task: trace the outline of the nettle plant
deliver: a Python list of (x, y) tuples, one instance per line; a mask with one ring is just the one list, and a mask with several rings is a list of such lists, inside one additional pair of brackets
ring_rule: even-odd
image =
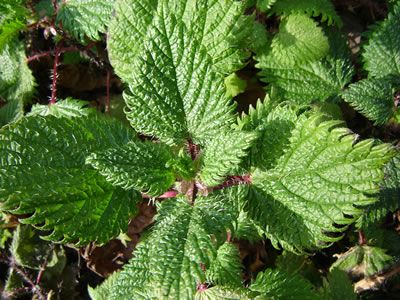
[[(263, 298), (333, 299), (343, 289), (351, 289), (347, 277), (337, 270), (348, 271), (372, 258), (375, 269), (367, 266), (364, 275), (368, 276), (382, 270), (392, 259), (382, 248), (384, 241), (361, 244), (342, 256), (333, 268), (323, 289), (318, 289), (299, 274), (284, 268), (268, 269), (257, 274), (251, 282), (243, 282), (240, 253), (233, 240), (270, 240), (274, 246), (296, 254), (311, 253), (340, 240), (351, 224), (375, 237), (380, 234), (373, 225), (398, 207), (398, 161), (394, 147), (373, 139), (359, 140), (328, 107), (312, 103), (338, 103), (342, 98), (378, 125), (398, 121), (397, 106), (394, 96), (399, 87), (400, 69), (400, 5), (394, 5), (387, 19), (374, 28), (362, 53), (368, 77), (351, 84), (354, 73), (349, 50), (340, 33), (341, 21), (330, 1), (144, 0), (91, 1), (72, 0), (55, 3), (54, 22), (47, 25), (49, 32), (61, 30), (84, 45), (90, 40), (101, 40), (101, 33), (107, 33), (107, 53), (114, 71), (124, 82), (125, 114), (131, 126), (84, 107), (83, 103), (72, 99), (56, 99), (56, 75), (50, 105), (34, 105), (30, 113), (23, 116), (25, 100), (32, 95), (34, 80), (26, 64), (23, 44), (16, 33), (26, 29), (29, 20), (22, 0), (14, 7), (3, 5), (8, 13), (2, 20), (0, 91), (6, 103), (1, 109), (3, 127), (0, 133), (0, 207), (2, 211), (21, 216), (20, 221), (50, 233), (42, 239), (79, 246), (92, 242), (102, 244), (126, 231), (129, 219), (137, 214), (137, 204), (150, 199), (158, 205), (155, 224), (143, 235), (131, 261), (90, 293), (93, 299), (229, 299)], [(241, 89), (243, 82), (234, 74), (248, 63), (253, 52), (268, 92), (267, 97), (239, 117), (232, 99)], [(266, 14), (279, 16), (280, 24), (275, 33), (268, 33), (262, 24), (257, 23), (251, 9), (254, 5)], [(63, 48), (55, 47), (55, 69)], [(66, 41), (56, 36), (55, 43), (59, 46)]]

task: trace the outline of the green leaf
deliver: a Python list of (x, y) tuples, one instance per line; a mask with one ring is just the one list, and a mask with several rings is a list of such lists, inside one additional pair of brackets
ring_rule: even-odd
[(338, 58), (328, 57), (321, 60), (307, 63), (292, 68), (288, 67), (274, 66), (272, 62), (267, 60), (267, 56), (263, 55), (257, 57), (258, 62), (257, 67), (262, 69), (261, 73), (263, 81), (271, 84), (269, 90), (274, 90), (279, 98), (293, 101), (300, 104), (307, 104), (315, 100), (319, 100), (324, 101), (331, 97), (336, 97), (352, 79), (354, 71), (350, 59), (346, 58)]
[(166, 142), (182, 143), (183, 139), (192, 138), (195, 143), (203, 143), (228, 127), (233, 121), (233, 107), (225, 94), (225, 89), (223, 79), (213, 71), (211, 59), (199, 42), (188, 32), (183, 22), (177, 19), (170, 14), (160, 12), (153, 22), (153, 26), (147, 35), (144, 46), (145, 50), (137, 59), (131, 71), (136, 75), (131, 82), (130, 91), (123, 94), (128, 108), (126, 113), (133, 127), (139, 132), (157, 137)]
[[(96, 288), (88, 287), (88, 291), (89, 295), (92, 300), (106, 300), (110, 299), (110, 293), (114, 285), (118, 284), (119, 272), (114, 272), (100, 285)], [(137, 250), (135, 248), (135, 254)]]
[(88, 103), (87, 101), (79, 100), (71, 98), (66, 98), (65, 100), (59, 101), (55, 104), (47, 105), (36, 104), (32, 106), (31, 112), (26, 115), (31, 116), (45, 116), (52, 115), (59, 118), (64, 117), (68, 118), (79, 117), (87, 116), (94, 113), (96, 111), (92, 108), (87, 108)]
[(5, 248), (6, 243), (12, 235), (10, 231), (7, 227), (7, 217), (4, 213), (0, 212), (0, 250)]
[(384, 77), (388, 75), (400, 75), (400, 37), (398, 33), (400, 29), (400, 4), (399, 2), (389, 14), (386, 20), (380, 23), (371, 33), (369, 43), (364, 48), (363, 57), (365, 69), (369, 72), (369, 76), (374, 77)]
[(229, 286), (234, 287), (242, 287), (242, 280), (241, 278), (242, 268), (239, 250), (236, 245), (226, 242), (218, 248), (217, 254), (215, 260), (211, 264), (210, 268), (207, 269), (206, 273), (207, 281), (215, 285)]
[(336, 256), (338, 257), (336, 262), (332, 264), (331, 269), (337, 268), (351, 274), (352, 276), (360, 278), (361, 277), (368, 277), (382, 271), (389, 266), (393, 260), (393, 258), (385, 253), (385, 250), (377, 247), (373, 247), (365, 245), (353, 247), (345, 253)]
[(252, 21), (250, 17), (244, 15), (245, 7), (245, 1), (224, 0), (150, 0), (139, 2), (132, 0), (121, 0), (116, 3), (115, 10), (115, 16), (110, 25), (108, 47), (110, 59), (116, 72), (124, 81), (129, 82), (133, 78), (132, 67), (137, 57), (145, 48), (148, 39), (155, 37), (149, 34), (157, 28), (162, 29), (158, 20), (159, 16), (174, 13), (177, 20), (182, 20), (189, 32), (189, 36), (198, 41), (202, 48), (206, 49), (212, 59), (212, 63), (216, 69), (226, 75), (234, 72), (242, 67), (249, 54), (245, 49), (244, 42), (251, 33), (252, 27)]
[(384, 170), (385, 176), (381, 184), (381, 189), (380, 196), (381, 202), (387, 209), (391, 211), (395, 211), (396, 209), (400, 208), (400, 155), (398, 152), (397, 155), (390, 160), (385, 166)]
[(324, 288), (323, 293), (324, 291), (323, 299), (328, 300), (344, 300), (342, 299), (351, 300), (356, 300), (357, 296), (354, 292), (353, 286), (351, 281), (346, 273), (334, 267), (328, 275), (327, 279), (324, 283)]
[(270, 35), (267, 30), (264, 24), (254, 21), (253, 28), (251, 36), (251, 39), (248, 46), (252, 52), (257, 53), (261, 53), (263, 52), (270, 47), (271, 41)]
[(1, 127), (7, 124), (15, 122), (22, 118), (24, 114), (24, 106), (22, 101), (16, 100), (11, 100), (2, 107), (0, 109), (0, 127)]
[(136, 211), (136, 203), (142, 199), (136, 191), (126, 191), (114, 187), (102, 176), (95, 170), (84, 164), (86, 157), (93, 152), (97, 152), (126, 143), (133, 138), (132, 132), (115, 121), (94, 116), (78, 118), (57, 118), (53, 116), (42, 117), (37, 116), (22, 119), (21, 121), (5, 127), (0, 132), (0, 209), (18, 214), (34, 214), (20, 221), (31, 224), (41, 224), (41, 229), (53, 231), (45, 238), (52, 240), (61, 240), (65, 242), (75, 242), (82, 244), (92, 241), (105, 242), (114, 237), (127, 227), (128, 220)]
[(224, 181), (225, 176), (235, 167), (241, 163), (242, 159), (247, 154), (246, 150), (250, 148), (255, 139), (258, 137), (257, 133), (253, 132), (230, 131), (217, 136), (210, 141), (202, 155), (202, 168), (200, 172), (200, 178), (203, 183), (209, 186), (214, 186)]
[(329, 23), (327, 25), (335, 24), (341, 26), (342, 22), (340, 18), (337, 14), (333, 5), (330, 0), (300, 0), (296, 1), (288, 0), (279, 0), (273, 5), (272, 12), (273, 12), (279, 15), (286, 15), (302, 13), (306, 13), (310, 17), (316, 17), (321, 16), (321, 21)]
[(169, 147), (161, 143), (132, 141), (127, 144), (120, 147), (111, 148), (105, 151), (94, 153), (87, 158), (86, 162), (90, 164), (102, 174), (111, 183), (116, 186), (119, 186), (127, 190), (134, 189), (141, 191), (153, 196), (157, 196), (162, 194), (168, 190), (175, 181), (176, 177), (174, 170), (174, 162), (173, 153)]
[(31, 226), (19, 225), (14, 232), (13, 239), (11, 246), (11, 253), (16, 263), (20, 266), (31, 269), (38, 270), (45, 264), (47, 269), (60, 264), (59, 269), (63, 269), (66, 264), (66, 258), (63, 249), (58, 245), (53, 245), (48, 242), (42, 240), (37, 232)]
[(61, 22), (64, 29), (74, 36), (74, 37), (84, 43), (86, 37), (92, 40), (100, 40), (101, 38), (98, 32), (105, 33), (113, 11), (114, 0), (70, 0), (61, 3), (57, 16), (57, 22)]
[(271, 8), (271, 6), (278, 0), (257, 0), (256, 2), (256, 6), (260, 11), (265, 12)]
[[(248, 207), (250, 214), (264, 229), (267, 236), (275, 246), (281, 245), (285, 249), (296, 252), (300, 252), (305, 249), (323, 247), (341, 238), (329, 236), (329, 232), (342, 232), (361, 212), (360, 208), (354, 207), (370, 204), (377, 200), (371, 195), (379, 191), (379, 183), (383, 176), (382, 166), (395, 154), (389, 145), (385, 144), (375, 145), (374, 140), (367, 140), (355, 143), (355, 138), (348, 129), (340, 128), (341, 122), (337, 121), (326, 121), (322, 115), (316, 114), (308, 118), (304, 116), (298, 121), (290, 139), (290, 146), (273, 169), (266, 171), (257, 170), (253, 175), (253, 185), (250, 190)], [(335, 224), (343, 225), (340, 229)]]
[(238, 122), (240, 129), (246, 131), (254, 131), (259, 132), (259, 137), (250, 150), (250, 154), (248, 158), (248, 164), (254, 167), (264, 170), (271, 168), (275, 165), (279, 157), (283, 154), (289, 143), (289, 139), (292, 131), (298, 118), (298, 108), (284, 104), (278, 104), (273, 101), (272, 102), (268, 95), (263, 102), (258, 101), (255, 109), (251, 105), (248, 114), (243, 114), (241, 118)]
[(369, 78), (362, 80), (350, 85), (349, 88), (342, 93), (342, 98), (369, 119), (375, 122), (376, 125), (382, 125), (388, 122), (393, 116), (395, 111), (394, 98), (395, 93), (400, 86), (388, 78), (382, 79)]
[(26, 28), (26, 19), (29, 13), (28, 9), (25, 6), (25, 1), (19, 0), (3, 0), (0, 4), (0, 52), (3, 51), (7, 44), (12, 43), (13, 40), (17, 38), (19, 32)]
[(272, 40), (270, 53), (264, 59), (267, 64), (270, 61), (281, 67), (292, 67), (301, 64), (318, 60), (326, 56), (329, 50), (329, 43), (327, 38), (320, 27), (318, 27), (317, 23), (307, 16), (302, 14), (291, 14), (282, 20), (279, 29), (279, 31)]
[(232, 233), (233, 238), (237, 239), (246, 240), (250, 242), (251, 243), (255, 243), (261, 240), (262, 240), (262, 234), (263, 230), (257, 226), (255, 222), (249, 217), (247, 212), (241, 210), (237, 219), (235, 222), (234, 226), (234, 230)]
[(150, 234), (139, 247), (139, 252), (135, 252), (135, 256), (119, 275), (117, 282), (111, 292), (111, 299), (192, 299), (196, 292), (197, 285), (206, 281), (203, 269), (209, 269), (210, 263), (216, 259), (218, 247), (226, 237), (226, 229), (231, 226), (231, 222), (235, 217), (235, 210), (232, 204), (227, 200), (225, 192), (214, 193), (207, 197), (198, 197), (193, 205), (189, 204), (182, 198), (165, 200), (160, 204), (156, 218), (156, 224)]
[(7, 101), (17, 100), (18, 101), (26, 101), (33, 93), (35, 85), (34, 79), (26, 61), (25, 53), (23, 44), (19, 40), (14, 40), (7, 44), (0, 52), (0, 65), (2, 66), (0, 70), (0, 97)]
[(12, 20), (0, 26), (0, 51), (4, 49), (7, 44), (11, 42), (14, 38), (16, 38), (19, 32), (20, 31), (26, 27), (26, 25), (22, 22), (18, 20)]
[(386, 230), (384, 224), (389, 213), (396, 211), (400, 206), (400, 155), (398, 154), (390, 160), (385, 166), (384, 171), (385, 176), (381, 184), (379, 197), (377, 202), (370, 206), (366, 210), (357, 222), (357, 227), (362, 230), (366, 237), (369, 245), (373, 245), (397, 252), (400, 246), (400, 239), (396, 232), (392, 231)]
[(2, 0), (0, 4), (0, 25), (3, 25), (5, 21), (12, 20), (24, 20), (28, 13), (28, 9), (25, 6), (25, 0)]
[(295, 274), (290, 275), (284, 272), (277, 270), (268, 269), (258, 274), (256, 279), (249, 287), (251, 291), (257, 292), (261, 295), (253, 299), (294, 299), (308, 299), (312, 300), (319, 299), (320, 297), (309, 282), (300, 276)]
[(252, 294), (247, 290), (243, 288), (236, 288), (234, 289), (230, 287), (218, 286), (214, 286), (205, 290), (198, 290), (195, 296), (195, 300), (217, 300), (215, 299), (222, 300), (248, 300), (253, 299)]
[(237, 96), (245, 91), (247, 86), (247, 82), (235, 74), (237, 73), (232, 73), (232, 74), (225, 78), (224, 82), (225, 82), (226, 89), (226, 93), (227, 97), (232, 98)]

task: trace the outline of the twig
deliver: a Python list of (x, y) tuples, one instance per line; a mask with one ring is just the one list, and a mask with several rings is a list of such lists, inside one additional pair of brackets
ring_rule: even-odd
[(50, 249), (50, 250), (47, 255), (45, 261), (40, 266), (40, 268), (36, 278), (36, 285), (39, 285), (41, 281), (43, 274), (46, 269), (48, 262), (49, 259), (52, 254), (52, 253), (54, 249), (54, 244), (51, 244)]
[(200, 149), (198, 145), (194, 144), (192, 140), (190, 138), (188, 141), (188, 151), (190, 155), (192, 160), (195, 160), (197, 157), (200, 151)]
[(56, 15), (57, 14), (59, 9), (58, 2), (57, 0), (52, 0), (53, 7), (55, 11)]
[(22, 278), (25, 282), (29, 284), (31, 288), (33, 293), (37, 295), (39, 300), (45, 300), (46, 298), (41, 289), (39, 285), (35, 284), (29, 276), (24, 272), (22, 268), (19, 267), (16, 263), (14, 257), (10, 258), (10, 267), (16, 271)]
[(238, 185), (245, 184), (251, 184), (252, 180), (251, 176), (249, 175), (245, 175), (241, 176), (228, 176), (225, 181), (221, 184), (217, 186), (213, 187), (213, 190), (218, 190)]
[(358, 233), (358, 242), (360, 246), (361, 246), (365, 245), (367, 241), (366, 242), (366, 238), (364, 232), (361, 230), (359, 230)]
[(53, 71), (52, 76), (53, 74), (51, 89), (51, 93), (50, 104), (55, 104), (57, 99), (57, 81), (58, 75), (57, 70), (61, 53), (60, 51), (62, 47), (62, 41), (61, 41), (59, 46), (57, 45), (54, 51), (54, 56)]
[[(74, 46), (64, 47), (60, 47), (59, 50), (59, 54), (62, 54), (68, 52), (78, 51), (85, 52), (91, 49), (95, 44), (95, 42), (93, 42), (84, 47)], [(33, 61), (38, 60), (41, 58), (55, 55), (55, 50), (51, 50), (49, 51), (38, 53), (34, 55), (27, 58), (26, 60), (28, 63)]]
[(32, 292), (31, 288), (27, 287), (21, 287), (23, 288), (18, 288), (11, 291), (3, 291), (2, 295), (4, 299), (18, 299), (17, 295), (18, 296), (24, 294), (31, 294)]
[(371, 277), (365, 278), (355, 283), (354, 288), (355, 292), (359, 293), (368, 290), (374, 290), (378, 289), (380, 285), (381, 285), (391, 277), (392, 277), (400, 273), (400, 265), (397, 265), (396, 267), (392, 269), (387, 272), (380, 275), (376, 275)]

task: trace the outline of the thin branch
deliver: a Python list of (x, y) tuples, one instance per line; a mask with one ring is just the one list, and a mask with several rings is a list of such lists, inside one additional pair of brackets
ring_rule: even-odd
[(190, 138), (188, 141), (188, 150), (192, 160), (195, 160), (197, 157), (200, 151), (200, 149), (198, 145), (194, 144), (192, 140)]
[(400, 265), (397, 265), (397, 266), (390, 270), (380, 275), (376, 275), (371, 277), (365, 278), (355, 283), (354, 288), (355, 292), (359, 293), (368, 290), (376, 290), (385, 282), (391, 277), (400, 274)]
[[(91, 49), (95, 44), (95, 42), (93, 42), (84, 47), (77, 46), (61, 47), (59, 49), (59, 54), (62, 54), (68, 52), (78, 51), (85, 52)], [(55, 50), (49, 50), (51, 51), (41, 52), (29, 57), (28, 56), (26, 60), (28, 63), (30, 62), (41, 59), (41, 58), (55, 55)]]
[(55, 104), (57, 99), (57, 88), (58, 70), (59, 60), (61, 53), (62, 46), (62, 42), (61, 40), (60, 45), (57, 45), (54, 51), (54, 60), (52, 74), (53, 79), (52, 77), (51, 93), (50, 104)]
[(29, 284), (31, 288), (33, 293), (37, 295), (39, 300), (45, 300), (46, 298), (39, 285), (35, 284), (31, 278), (24, 272), (22, 268), (19, 267), (16, 263), (14, 257), (10, 258), (10, 268), (14, 269), (22, 278), (25, 282)]
[(359, 230), (358, 233), (358, 242), (360, 246), (362, 246), (366, 244), (367, 243), (365, 235), (363, 231), (361, 230)]
[(225, 179), (227, 180), (221, 184), (217, 186), (213, 187), (213, 190), (218, 190), (238, 185), (245, 184), (250, 184), (252, 183), (252, 179), (250, 175), (244, 175), (242, 176), (229, 176)]
[(57, 14), (59, 9), (58, 2), (57, 0), (52, 0), (53, 7), (55, 11), (55, 14)]
[(45, 270), (46, 270), (50, 256), (51, 256), (54, 249), (54, 244), (51, 244), (49, 253), (47, 255), (45, 260), (40, 266), (40, 268), (36, 278), (36, 285), (39, 285), (40, 283)]

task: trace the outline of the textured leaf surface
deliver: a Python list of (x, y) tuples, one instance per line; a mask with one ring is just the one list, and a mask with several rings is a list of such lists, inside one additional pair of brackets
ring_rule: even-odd
[(252, 132), (230, 131), (216, 137), (212, 139), (205, 150), (202, 158), (203, 166), (200, 173), (200, 178), (207, 186), (214, 186), (222, 182), (226, 176), (232, 169), (240, 164), (243, 158), (247, 154), (246, 150), (251, 147), (254, 141), (258, 136), (256, 133)]
[(261, 74), (263, 81), (271, 84), (270, 90), (275, 89), (279, 97), (284, 99), (293, 101), (302, 104), (306, 104), (316, 100), (324, 101), (331, 97), (337, 96), (347, 84), (352, 80), (353, 72), (353, 67), (349, 59), (343, 58), (337, 58), (329, 57), (322, 60), (307, 63), (291, 68), (282, 67), (278, 66), (274, 66), (272, 61), (268, 61), (266, 56), (262, 55), (257, 58), (259, 62), (257, 67), (262, 69)]
[(290, 275), (284, 272), (277, 270), (267, 269), (267, 270), (258, 274), (256, 280), (249, 286), (250, 290), (257, 292), (261, 294), (254, 299), (297, 299), (307, 299), (314, 300), (319, 298), (319, 296), (310, 283), (299, 275)]
[(10, 231), (11, 230), (7, 228), (7, 217), (4, 213), (0, 212), (0, 250), (5, 248), (6, 243), (11, 236), (12, 238), (12, 235)]
[(267, 61), (273, 61), (274, 63), (283, 67), (288, 67), (300, 64), (317, 60), (322, 58), (328, 54), (329, 46), (328, 40), (317, 23), (307, 16), (302, 14), (292, 14), (283, 19), (280, 25), (279, 32), (274, 37), (271, 44), (272, 49), (269, 55), (264, 59)]
[(110, 299), (110, 293), (113, 287), (113, 286), (118, 284), (118, 280), (119, 272), (114, 272), (99, 286), (95, 288), (90, 287), (89, 285), (88, 290), (91, 299), (94, 300), (106, 300)]
[(18, 20), (13, 20), (1, 25), (0, 26), (0, 51), (9, 43), (16, 37), (18, 36), (19, 32), (23, 29), (25, 29), (25, 24), (22, 22)]
[(236, 287), (242, 287), (242, 280), (241, 278), (242, 268), (239, 250), (236, 245), (227, 242), (218, 248), (216, 257), (214, 261), (212, 261), (210, 268), (206, 272), (207, 281), (215, 285), (227, 286)]
[(219, 286), (216, 286), (212, 287), (202, 291), (198, 291), (195, 296), (195, 300), (217, 300), (215, 299), (222, 300), (246, 300), (253, 299), (252, 294), (247, 290), (243, 288), (239, 288), (235, 289), (229, 287)]
[(400, 29), (400, 3), (398, 3), (385, 21), (380, 23), (371, 34), (369, 44), (364, 47), (363, 57), (365, 64), (365, 68), (369, 73), (370, 76), (375, 77), (384, 77), (388, 75), (400, 75), (400, 36), (398, 33)]
[(354, 292), (352, 283), (346, 273), (337, 268), (335, 268), (328, 274), (327, 278), (328, 282), (325, 283), (324, 290), (323, 298), (321, 299), (328, 300), (342, 300), (344, 299), (349, 300), (354, 300), (358, 299), (357, 296)]
[(400, 207), (400, 155), (398, 154), (390, 160), (385, 166), (384, 171), (385, 175), (381, 184), (379, 197), (377, 202), (370, 206), (366, 210), (357, 222), (357, 227), (363, 231), (368, 240), (368, 244), (384, 248), (389, 250), (393, 248), (396, 252), (400, 244), (399, 236), (394, 232), (385, 229), (383, 225), (389, 213), (394, 212)]
[(240, 239), (249, 241), (250, 243), (254, 243), (259, 241), (262, 240), (263, 230), (257, 226), (257, 225), (248, 215), (248, 213), (242, 210), (239, 214), (237, 221), (236, 219), (234, 230), (232, 234), (234, 238), (239, 240)]
[(362, 80), (350, 85), (349, 88), (342, 93), (343, 99), (369, 119), (373, 121), (378, 125), (382, 125), (389, 121), (393, 115), (395, 110), (394, 101), (394, 95), (397, 89), (400, 85), (395, 83), (388, 78), (386, 79), (377, 79), (371, 78)]
[(91, 108), (87, 108), (88, 103), (87, 101), (77, 100), (72, 98), (68, 98), (51, 105), (45, 105), (37, 104), (33, 105), (31, 111), (27, 116), (45, 116), (52, 115), (59, 118), (64, 117), (70, 118), (75, 117), (80, 117), (87, 116), (95, 112), (95, 110)]
[(2, 107), (0, 109), (0, 127), (1, 127), (7, 124), (18, 121), (19, 119), (23, 117), (24, 113), (24, 106), (22, 101), (16, 100), (11, 100)]
[(84, 43), (86, 37), (92, 40), (99, 40), (100, 38), (99, 32), (104, 33), (111, 18), (114, 2), (116, 0), (69, 0), (61, 4), (57, 16), (57, 22), (62, 22), (63, 28), (73, 35), (73, 36)]
[(338, 255), (338, 259), (333, 265), (332, 263), (331, 269), (337, 268), (341, 270), (345, 271), (355, 277), (368, 277), (382, 271), (389, 266), (392, 261), (392, 257), (386, 254), (384, 249), (378, 248), (365, 245), (363, 246), (356, 246), (352, 248), (344, 254)]
[(273, 6), (272, 11), (280, 15), (288, 15), (296, 13), (306, 13), (308, 16), (313, 17), (321, 16), (321, 21), (323, 22), (327, 21), (329, 25), (330, 24), (334, 23), (341, 26), (342, 22), (339, 16), (338, 16), (332, 3), (330, 0), (299, 0), (295, 1), (289, 0), (280, 0)]
[(381, 188), (380, 197), (385, 207), (390, 210), (393, 211), (400, 207), (400, 155), (399, 153), (388, 162), (385, 166), (384, 171), (385, 175), (384, 179), (381, 184)]
[(164, 144), (148, 142), (133, 141), (120, 147), (109, 149), (105, 151), (93, 154), (87, 158), (86, 162), (90, 164), (102, 174), (112, 184), (128, 190), (133, 189), (139, 190), (153, 196), (163, 194), (175, 182), (176, 176), (174, 169), (174, 165), (173, 154), (169, 147)]
[(317, 114), (308, 118), (302, 117), (298, 122), (290, 140), (290, 147), (279, 160), (275, 168), (265, 172), (259, 170), (254, 173), (249, 206), (251, 214), (262, 226), (265, 230), (266, 235), (270, 238), (275, 246), (279, 244), (290, 251), (300, 251), (304, 249), (325, 246), (327, 242), (333, 242), (339, 238), (328, 236), (326, 232), (342, 232), (346, 227), (337, 228), (334, 224), (346, 225), (354, 221), (350, 216), (355, 215), (360, 215), (360, 209), (355, 207), (370, 204), (376, 200), (370, 195), (379, 191), (378, 185), (383, 176), (382, 167), (394, 155), (388, 144), (374, 145), (374, 141), (368, 140), (355, 143), (355, 137), (351, 135), (348, 129), (340, 128), (341, 122), (335, 121), (325, 121), (321, 115)]
[(218, 71), (228, 74), (240, 69), (248, 55), (242, 43), (250, 34), (252, 27), (251, 19), (244, 15), (245, 5), (244, 1), (222, 0), (147, 0), (140, 3), (134, 0), (119, 0), (116, 5), (115, 16), (110, 25), (110, 37), (108, 41), (108, 47), (111, 61), (117, 74), (128, 83), (132, 76), (131, 67), (141, 52), (150, 32), (154, 26), (158, 26), (157, 15), (161, 15), (168, 11), (176, 15), (176, 18), (182, 20), (192, 36), (206, 49), (213, 60), (213, 64)]
[(247, 82), (235, 74), (237, 73), (232, 73), (232, 74), (225, 78), (224, 82), (225, 82), (226, 89), (226, 93), (229, 98), (233, 98), (242, 93), (246, 90), (247, 84)]
[(26, 27), (25, 22), (29, 12), (25, 6), (24, 1), (20, 0), (3, 0), (0, 4), (0, 52), (3, 50), (5, 46), (11, 42), (15, 38), (16, 38), (20, 30), (24, 29)]
[(206, 278), (202, 268), (208, 269), (212, 261), (216, 258), (218, 247), (226, 237), (226, 231), (235, 217), (235, 210), (232, 204), (227, 200), (225, 192), (215, 193), (209, 196), (197, 198), (193, 207), (183, 199), (170, 199), (162, 202), (159, 207), (155, 226), (150, 234), (141, 245), (139, 252), (135, 252), (135, 256), (119, 275), (118, 282), (114, 287), (111, 294), (111, 299), (193, 299), (196, 292), (197, 285), (204, 282)]
[(136, 204), (141, 198), (137, 192), (123, 190), (112, 186), (95, 170), (85, 165), (85, 159), (91, 152), (109, 148), (128, 142), (132, 137), (132, 133), (117, 122), (101, 118), (76, 118), (72, 119), (50, 117), (32, 117), (26, 118), (10, 126), (4, 127), (0, 132), (0, 187), (1, 209), (20, 214), (34, 214), (29, 217), (21, 220), (25, 223), (42, 224), (43, 229), (54, 230), (47, 238), (53, 240), (62, 240), (66, 242), (78, 242), (82, 244), (91, 241), (104, 242), (119, 234), (122, 229), (126, 228), (128, 219), (136, 211)]
[(31, 71), (27, 66), (24, 48), (23, 44), (17, 40), (14, 40), (6, 45), (2, 51), (0, 49), (0, 97), (7, 101), (17, 100), (18, 101), (23, 101), (28, 99), (33, 93), (35, 83)]
[(39, 270), (43, 264), (50, 268), (59, 264), (61, 269), (62, 270), (66, 263), (66, 258), (64, 255), (64, 251), (60, 245), (53, 245), (48, 242), (44, 241), (40, 238), (39, 233), (30, 226), (24, 225), (19, 225), (14, 232), (12, 243), (10, 247), (12, 255), (17, 265), (31, 269)]
[(248, 114), (243, 114), (238, 123), (241, 130), (248, 131), (255, 131), (259, 133), (259, 137), (251, 148), (248, 164), (253, 167), (256, 167), (262, 170), (265, 170), (273, 167), (278, 159), (284, 152), (289, 143), (289, 139), (292, 131), (298, 118), (297, 114), (297, 109), (288, 105), (275, 103), (267, 96), (264, 100), (264, 102), (258, 102), (255, 108), (250, 106)]
[(256, 4), (257, 8), (263, 12), (266, 12), (269, 8), (270, 10), (271, 6), (278, 0), (257, 0)]
[(155, 136), (167, 142), (180, 142), (184, 139), (191, 137), (196, 142), (208, 140), (225, 128), (233, 121), (232, 107), (225, 95), (225, 89), (223, 79), (213, 71), (211, 59), (199, 42), (191, 36), (183, 22), (166, 13), (155, 18), (153, 27), (149, 30), (144, 46), (145, 50), (138, 58), (132, 71), (136, 76), (132, 79), (129, 92), (125, 93), (124, 97), (128, 107), (127, 116), (134, 128), (139, 132)]

